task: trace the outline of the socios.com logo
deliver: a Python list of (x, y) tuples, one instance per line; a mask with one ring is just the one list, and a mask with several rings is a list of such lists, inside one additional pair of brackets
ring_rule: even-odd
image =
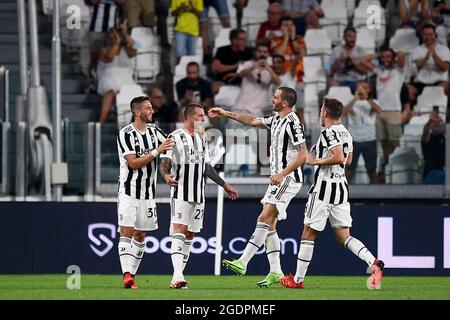
[[(90, 247), (94, 253), (101, 257), (105, 256), (117, 244), (112, 240), (116, 238), (116, 229), (115, 225), (107, 223), (95, 223), (88, 226), (88, 236), (91, 242)], [(171, 244), (172, 238), (169, 236), (159, 239), (150, 235), (145, 238), (145, 244), (144, 251), (148, 254), (153, 254), (160, 251), (169, 255), (171, 251)], [(193, 241), (191, 249), (191, 254), (202, 254), (204, 253), (215, 254), (217, 247), (216, 237), (206, 238), (200, 236), (196, 236)], [(230, 239), (229, 243), (224, 243), (224, 247), (219, 248), (224, 255), (228, 254), (239, 255), (243, 253), (248, 239), (240, 236), (237, 236)], [(281, 254), (292, 254), (296, 255), (298, 252), (298, 245), (296, 239), (291, 238), (280, 239), (281, 250)], [(256, 254), (261, 254), (265, 253), (264, 245)]]
[[(113, 247), (115, 243), (110, 239), (115, 239), (116, 235), (116, 229), (113, 224), (105, 223), (95, 223), (88, 226), (88, 239), (94, 244), (90, 244), (90, 248), (92, 249), (94, 253), (101, 257), (107, 254)], [(104, 233), (102, 232), (106, 232), (106, 236)]]

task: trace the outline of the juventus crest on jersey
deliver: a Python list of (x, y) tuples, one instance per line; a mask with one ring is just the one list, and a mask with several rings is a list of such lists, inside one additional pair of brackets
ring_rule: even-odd
[(147, 124), (146, 132), (141, 132), (131, 123), (120, 130), (118, 135), (117, 142), (120, 166), (119, 187), (119, 192), (123, 192), (130, 197), (137, 199), (155, 199), (157, 160), (152, 160), (145, 166), (136, 170), (129, 167), (125, 157), (127, 155), (134, 154), (138, 157), (148, 154), (151, 150), (155, 149), (166, 140), (166, 136), (155, 124)]
[[(282, 120), (278, 113), (259, 119), (271, 132), (270, 160), (271, 174), (276, 174), (280, 172), (289, 165), (289, 163), (293, 161), (297, 153), (296, 147), (305, 142), (304, 128), (302, 124), (295, 113), (291, 112), (286, 116)], [(303, 175), (299, 167), (289, 174), (296, 182), (303, 183)]]
[(204, 177), (205, 165), (210, 162), (210, 157), (206, 139), (196, 132), (194, 136), (190, 135), (185, 129), (178, 129), (171, 133), (168, 138), (172, 138), (175, 144), (174, 148), (162, 154), (160, 158), (168, 158), (172, 160), (171, 173), (175, 176), (175, 180), (179, 183), (176, 187), (171, 187), (171, 197), (183, 201), (200, 203), (204, 202)]
[[(319, 200), (332, 204), (340, 204), (348, 202), (348, 185), (345, 173), (345, 164), (338, 164), (334, 165), (314, 165), (314, 183), (308, 193), (319, 192)], [(316, 157), (319, 159), (328, 157), (331, 153), (331, 149), (339, 145), (342, 145), (345, 160), (344, 163), (346, 163), (349, 155), (353, 150), (353, 143), (351, 135), (346, 128), (342, 124), (338, 124), (323, 129), (315, 146)]]

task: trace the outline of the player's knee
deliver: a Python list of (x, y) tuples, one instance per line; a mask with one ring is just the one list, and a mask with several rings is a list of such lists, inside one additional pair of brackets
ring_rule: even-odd
[(143, 231), (134, 231), (133, 237), (136, 241), (140, 242), (144, 242), (145, 240), (145, 232)]

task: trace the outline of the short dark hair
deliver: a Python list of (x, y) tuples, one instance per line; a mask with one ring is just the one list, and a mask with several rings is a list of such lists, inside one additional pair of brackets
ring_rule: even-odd
[(280, 25), (281, 25), (283, 21), (290, 21), (294, 22), (294, 19), (292, 17), (288, 16), (284, 15), (286, 16), (283, 16), (280, 20)]
[(242, 29), (238, 28), (234, 29), (232, 29), (229, 34), (229, 40), (231, 41), (237, 38), (238, 38), (239, 34), (242, 33), (246, 33), (246, 31)]
[(427, 29), (429, 28), (433, 30), (434, 34), (436, 34), (436, 28), (433, 24), (427, 23), (423, 25), (421, 31), (422, 34), (423, 30)]
[(285, 61), (285, 57), (282, 55), (276, 54), (272, 56), (272, 60), (273, 62), (276, 58), (281, 59), (284, 63)]
[(292, 108), (296, 104), (297, 100), (297, 95), (295, 90), (289, 87), (280, 87), (277, 89), (281, 91), (281, 99), (287, 101), (290, 107)]
[(191, 103), (185, 106), (184, 105), (184, 110), (183, 114), (185, 119), (189, 116), (193, 114), (195, 109), (195, 108), (199, 108), (204, 109), (204, 108), (201, 104), (197, 103)]
[(195, 61), (191, 61), (186, 65), (186, 69), (192, 66), (196, 66), (199, 71), (200, 67), (199, 64)]
[(353, 31), (351, 32), (357, 33), (357, 30), (352, 26), (347, 26), (344, 30), (344, 37), (348, 31)]
[(149, 97), (145, 96), (140, 96), (133, 98), (130, 103), (130, 109), (134, 114), (134, 111), (138, 105), (139, 105), (143, 102), (148, 100), (149, 101), (150, 101)]
[(330, 118), (334, 119), (338, 119), (340, 118), (342, 114), (343, 106), (342, 102), (336, 99), (332, 98), (324, 98), (323, 102), (323, 106), (327, 111), (328, 113)]

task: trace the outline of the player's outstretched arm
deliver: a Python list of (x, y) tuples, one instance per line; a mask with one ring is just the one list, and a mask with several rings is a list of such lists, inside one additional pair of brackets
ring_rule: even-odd
[(256, 118), (255, 116), (228, 111), (218, 107), (215, 107), (210, 109), (208, 113), (209, 117), (213, 118), (218, 117), (226, 117), (237, 121), (249, 126), (263, 128), (265, 127), (260, 119)]
[(228, 194), (231, 199), (234, 200), (238, 198), (238, 193), (236, 189), (227, 183), (222, 179), (214, 168), (208, 163), (207, 163), (205, 167), (205, 175), (208, 177), (218, 185), (224, 188), (224, 189)]

